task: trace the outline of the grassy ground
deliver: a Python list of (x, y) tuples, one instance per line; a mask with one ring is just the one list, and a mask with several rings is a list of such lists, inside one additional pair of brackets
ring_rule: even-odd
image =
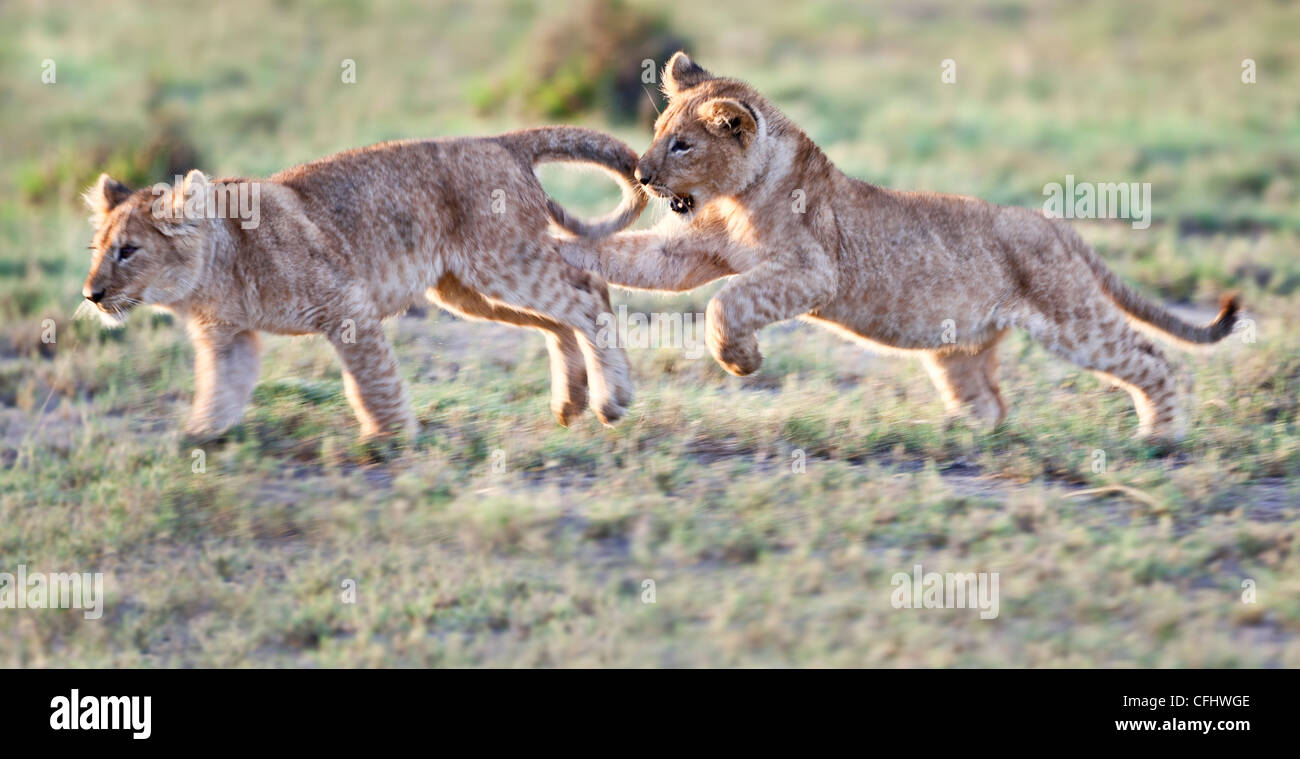
[[(1037, 207), (1045, 182), (1152, 182), (1155, 224), (1141, 232), (1122, 222), (1079, 223), (1081, 232), (1126, 279), (1201, 320), (1223, 289), (1242, 289), (1252, 330), (1205, 352), (1170, 351), (1194, 381), (1192, 436), (1168, 456), (1134, 441), (1131, 401), (1016, 335), (1002, 345), (1002, 387), (1014, 409), (1006, 426), (990, 435), (948, 420), (919, 364), (871, 355), (816, 328), (792, 322), (765, 329), (763, 371), (742, 381), (677, 346), (629, 350), (639, 394), (632, 415), (613, 431), (587, 417), (567, 431), (549, 417), (544, 342), (529, 331), (457, 320), (432, 308), (390, 324), (423, 430), (415, 446), (382, 457), (358, 447), (336, 360), (323, 340), (270, 338), (253, 406), (228, 441), (202, 448), (203, 472), (177, 435), (193, 386), (190, 348), (179, 325), (141, 310), (118, 332), (70, 319), (86, 269), (89, 232), (76, 195), (103, 167), (156, 182), (183, 146), (209, 174), (264, 174), (338, 149), (390, 137), (494, 132), (537, 120), (509, 109), (480, 114), (476, 95), (528, 65), (533, 29), (560, 7), (388, 4), (140, 5), (106, 16), (70, 3), (9, 2), (0, 8), (0, 467), (0, 571), (103, 571), (108, 598), (100, 621), (73, 612), (0, 609), (0, 666), (817, 665), (924, 666), (1300, 666), (1300, 400), (1300, 258), (1300, 82), (1295, 4), (1187, 2), (1134, 7), (1124, 2), (960, 5), (753, 4), (720, 0), (668, 18), (706, 67), (746, 77), (807, 128), (846, 172), (893, 187), (952, 191)], [(894, 609), (890, 577), (919, 563), (929, 572), (999, 572), (1000, 616), (989, 621), (970, 609)], [(580, 175), (548, 171), (546, 181), (565, 202), (588, 210), (611, 206), (616, 189)], [(704, 312), (711, 288), (675, 298), (614, 292), (631, 312)], [(592, 114), (567, 120), (613, 130), (641, 150), (647, 130)], [(343, 58), (357, 61), (357, 84), (339, 82)], [(1241, 59), (1257, 61), (1257, 84), (1241, 83)], [(957, 83), (940, 83), (941, 60), (957, 62)], [(43, 60), (57, 65), (57, 83), (41, 83)], [(341, 600), (346, 579), (356, 581), (356, 603)], [(52, 319), (57, 342), (40, 340)]]

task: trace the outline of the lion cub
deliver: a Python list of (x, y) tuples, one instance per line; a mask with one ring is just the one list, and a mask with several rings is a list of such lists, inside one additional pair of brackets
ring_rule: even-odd
[[(150, 304), (171, 311), (186, 322), (196, 351), (196, 399), (185, 433), (201, 437), (217, 435), (240, 420), (260, 371), (257, 332), (326, 335), (341, 357), (346, 394), (360, 422), (363, 437), (414, 433), (417, 427), (382, 320), (403, 311), (422, 295), (461, 315), (535, 328), (546, 334), (552, 369), (552, 410), (566, 426), (588, 402), (607, 425), (619, 419), (632, 399), (626, 358), (619, 347), (598, 344), (596, 318), (610, 310), (606, 287), (599, 278), (565, 263), (556, 252), (560, 239), (548, 234), (550, 221), (584, 238), (611, 234), (634, 221), (646, 202), (631, 180), (637, 155), (617, 139), (582, 128), (548, 127), (490, 137), (390, 142), (343, 153), (282, 172), (266, 180), (229, 179), (212, 182), (195, 169), (175, 188), (132, 191), (104, 174), (86, 196), (92, 210), (94, 260), (83, 288), (84, 305), (115, 326), (133, 305)], [(624, 201), (614, 214), (592, 225), (573, 218), (547, 195), (534, 174), (534, 163), (545, 160), (575, 160), (603, 167), (625, 181)], [(252, 224), (220, 209), (246, 208), (256, 200)]]
[(1214, 343), (1232, 332), (1238, 308), (1235, 297), (1225, 298), (1219, 316), (1207, 327), (1192, 326), (1148, 301), (1119, 279), (1066, 223), (1033, 210), (999, 206), (975, 198), (889, 190), (848, 177), (836, 169), (810, 138), (751, 87), (732, 79), (715, 77), (678, 52), (665, 67), (663, 83), (670, 102), (656, 123), (654, 140), (636, 168), (640, 182), (686, 221), (681, 230), (623, 233), (599, 242), (567, 241), (560, 251), (572, 264), (599, 272), (613, 285), (680, 292), (735, 274), (709, 303), (707, 341), (713, 356), (730, 372), (743, 376), (758, 369), (762, 359), (755, 333), (769, 323), (801, 316), (874, 347), (906, 351), (921, 356), (949, 408), (997, 425), (1007, 413), (996, 379), (996, 343), (1013, 327), (1025, 329), (1053, 353), (1114, 381), (1131, 393), (1139, 416), (1138, 435), (1177, 439), (1185, 433), (1184, 413), (1174, 372), (1162, 352), (1129, 324), (1132, 319), (1188, 343)]

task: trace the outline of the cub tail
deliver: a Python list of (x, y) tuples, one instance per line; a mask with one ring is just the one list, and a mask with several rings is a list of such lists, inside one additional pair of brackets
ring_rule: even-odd
[(610, 172), (620, 180), (623, 192), (622, 202), (613, 212), (595, 221), (586, 221), (573, 215), (552, 198), (547, 197), (548, 212), (555, 223), (572, 234), (586, 238), (603, 237), (622, 230), (636, 220), (648, 202), (634, 175), (638, 157), (630, 147), (616, 138), (591, 129), (568, 126), (552, 126), (522, 130), (503, 134), (497, 138), (530, 166), (549, 161), (566, 161), (590, 164)]
[(1240, 294), (1235, 292), (1225, 293), (1220, 300), (1220, 310), (1213, 322), (1203, 325), (1191, 325), (1161, 306), (1145, 298), (1111, 271), (1094, 251), (1080, 243), (1089, 264), (1103, 289), (1118, 306), (1132, 318), (1178, 340), (1194, 344), (1208, 344), (1218, 342), (1233, 332), (1240, 310)]

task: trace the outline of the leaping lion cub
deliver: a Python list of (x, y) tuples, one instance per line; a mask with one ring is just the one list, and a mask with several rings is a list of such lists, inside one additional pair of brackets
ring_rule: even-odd
[[(595, 276), (566, 264), (556, 252), (560, 240), (547, 232), (551, 220), (575, 235), (594, 237), (614, 233), (636, 219), (646, 202), (632, 180), (636, 154), (620, 141), (589, 129), (550, 126), (492, 137), (392, 142), (346, 152), (282, 172), (266, 180), (210, 180), (192, 170), (168, 200), (147, 189), (133, 191), (104, 174), (86, 196), (93, 212), (95, 254), (82, 294), (108, 324), (117, 324), (133, 305), (150, 304), (170, 310), (186, 321), (196, 352), (196, 395), (186, 434), (215, 436), (239, 421), (259, 374), (258, 332), (326, 335), (341, 357), (346, 394), (366, 436), (415, 433), (416, 425), (381, 319), (401, 312), (422, 295), (459, 314), (539, 329), (546, 334), (552, 369), (552, 410), (563, 425), (579, 414), (587, 401), (607, 425), (619, 419), (632, 399), (623, 350), (597, 340), (597, 317), (610, 310), (606, 285)], [(624, 201), (609, 217), (591, 225), (574, 218), (547, 196), (534, 173), (534, 163), (545, 160), (582, 161), (605, 168), (625, 181)], [(256, 224), (208, 211), (247, 201), (250, 194), (259, 204)], [(230, 200), (208, 205), (218, 193)]]
[(670, 101), (655, 125), (655, 138), (636, 168), (641, 183), (687, 221), (681, 232), (626, 232), (599, 242), (567, 241), (560, 251), (571, 263), (598, 272), (615, 286), (680, 292), (735, 274), (707, 305), (707, 342), (713, 356), (730, 372), (742, 376), (758, 370), (762, 359), (755, 333), (769, 323), (801, 316), (873, 346), (919, 353), (948, 406), (995, 425), (1007, 415), (995, 376), (997, 343), (1013, 326), (1025, 329), (1052, 352), (1120, 384), (1132, 394), (1140, 420), (1138, 435), (1177, 439), (1184, 434), (1185, 422), (1174, 373), (1161, 351), (1129, 325), (1130, 318), (1191, 344), (1217, 342), (1232, 331), (1238, 308), (1236, 297), (1225, 297), (1218, 317), (1206, 327), (1191, 326), (1146, 300), (1119, 279), (1066, 223), (1030, 209), (1000, 206), (969, 197), (889, 190), (851, 178), (838, 171), (808, 136), (752, 88), (736, 80), (712, 76), (679, 51), (664, 69), (663, 84)]

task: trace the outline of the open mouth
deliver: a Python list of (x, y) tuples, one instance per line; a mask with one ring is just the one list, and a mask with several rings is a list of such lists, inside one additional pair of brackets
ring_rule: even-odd
[(647, 185), (647, 189), (653, 194), (659, 197), (669, 199), (669, 209), (676, 214), (686, 214), (693, 210), (695, 206), (695, 202), (693, 196), (689, 194), (680, 195), (661, 185), (653, 185)]

